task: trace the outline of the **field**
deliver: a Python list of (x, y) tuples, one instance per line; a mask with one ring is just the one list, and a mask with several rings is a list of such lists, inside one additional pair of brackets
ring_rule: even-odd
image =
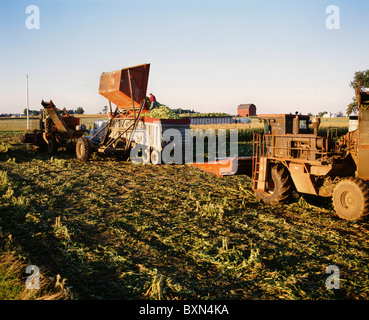
[[(17, 118), (18, 117), (10, 118), (0, 118), (0, 131), (23, 131), (27, 129), (27, 120), (25, 117)], [(90, 128), (93, 124), (94, 121), (107, 119), (107, 114), (94, 114), (92, 115), (74, 115), (81, 119), (81, 124), (85, 124), (87, 128)], [(39, 123), (39, 117), (30, 117), (30, 130), (38, 129)]]
[[(28, 264), (36, 265), (47, 272), (49, 281), (63, 281), (64, 298), (71, 299), (250, 299), (284, 299), (288, 300), (313, 299), (369, 299), (369, 241), (368, 221), (352, 223), (336, 218), (330, 200), (296, 195), (290, 204), (270, 206), (257, 202), (253, 195), (250, 178), (244, 175), (221, 178), (205, 173), (190, 165), (138, 165), (108, 157), (94, 156), (88, 163), (80, 163), (73, 156), (63, 152), (53, 157), (19, 143), (22, 133), (2, 131), (0, 135), (0, 251), (13, 252)], [(326, 281), (330, 274), (325, 272), (332, 264), (340, 268), (340, 289), (327, 290)], [(249, 137), (247, 132), (240, 136)]]

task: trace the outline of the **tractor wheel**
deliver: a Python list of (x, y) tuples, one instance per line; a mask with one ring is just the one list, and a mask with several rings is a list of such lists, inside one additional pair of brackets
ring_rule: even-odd
[(122, 149), (126, 147), (126, 139), (119, 138), (114, 144), (114, 148)]
[[(129, 158), (130, 150), (125, 150), (127, 151), (118, 150), (120, 151), (117, 151), (115, 155), (116, 155), (117, 160), (121, 161), (125, 161)], [(114, 148), (119, 149), (125, 149), (126, 145), (126, 139), (119, 138), (114, 144)]]
[(369, 214), (369, 189), (365, 182), (360, 179), (350, 178), (341, 180), (336, 186), (334, 190), (332, 199), (335, 210), (338, 216), (346, 220), (353, 221), (359, 220), (363, 218)]
[(275, 205), (283, 202), (287, 200), (291, 194), (293, 190), (293, 183), (290, 178), (288, 171), (284, 166), (280, 165), (275, 165), (271, 170), (271, 175), (267, 184), (267, 188), (265, 192), (255, 191), (256, 198), (262, 201), (267, 204)]
[(151, 153), (151, 163), (156, 165), (161, 163), (161, 152), (159, 150), (155, 149), (153, 149)]
[(50, 138), (49, 137), (47, 146), (47, 150), (49, 154), (49, 155), (53, 155), (57, 152), (58, 148), (58, 146), (57, 142), (54, 138)]
[(83, 138), (78, 139), (76, 145), (76, 153), (77, 159), (83, 162), (87, 162), (91, 154), (91, 148), (89, 140), (85, 137), (81, 137)]

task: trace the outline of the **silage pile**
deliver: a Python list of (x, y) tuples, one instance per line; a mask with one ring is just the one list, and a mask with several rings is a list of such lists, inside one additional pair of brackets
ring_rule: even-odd
[(172, 110), (168, 107), (164, 105), (161, 105), (161, 106), (152, 110), (144, 115), (146, 117), (164, 119), (179, 119), (180, 117)]

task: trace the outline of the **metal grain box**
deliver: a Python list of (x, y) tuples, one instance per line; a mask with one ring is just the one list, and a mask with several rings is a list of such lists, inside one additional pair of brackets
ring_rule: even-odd
[(143, 100), (146, 99), (146, 92), (147, 88), (150, 64), (145, 64), (127, 68), (111, 72), (102, 73), (100, 79), (99, 93), (113, 103), (118, 106), (119, 109), (132, 109), (133, 106), (139, 108)]

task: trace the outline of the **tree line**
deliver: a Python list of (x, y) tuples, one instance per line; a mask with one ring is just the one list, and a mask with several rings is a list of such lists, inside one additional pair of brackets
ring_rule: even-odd
[[(63, 108), (62, 111), (66, 112), (70, 115), (77, 114), (84, 114), (84, 109), (82, 107), (78, 107), (78, 108), (74, 110), (75, 109), (69, 109)], [(43, 111), (44, 110), (29, 110), (29, 116), (36, 116), (40, 115)], [(27, 114), (27, 109), (26, 107), (23, 111), (23, 115), (26, 116)]]

